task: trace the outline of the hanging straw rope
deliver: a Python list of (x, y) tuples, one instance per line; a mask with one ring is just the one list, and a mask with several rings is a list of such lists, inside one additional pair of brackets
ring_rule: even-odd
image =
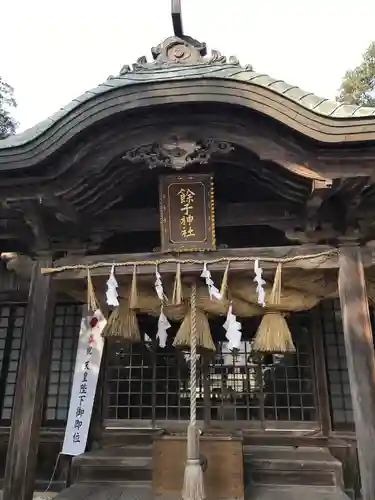
[(315, 254), (303, 255), (296, 255), (289, 257), (280, 258), (264, 257), (223, 257), (215, 259), (204, 260), (200, 259), (181, 259), (171, 258), (152, 260), (117, 262), (100, 262), (86, 266), (82, 264), (61, 266), (54, 268), (42, 268), (41, 271), (42, 274), (58, 273), (66, 271), (75, 270), (89, 269), (91, 270), (106, 267), (111, 268), (112, 266), (117, 267), (142, 266), (148, 265), (152, 266), (156, 266), (164, 264), (196, 264), (200, 265), (205, 262), (208, 265), (217, 264), (225, 262), (254, 262), (259, 259), (263, 262), (276, 263), (276, 264), (281, 263), (285, 264), (298, 261), (312, 260), (322, 258), (326, 258), (327, 259), (338, 254), (338, 250), (334, 248), (329, 250)]
[(91, 276), (90, 270), (91, 269), (87, 268), (87, 306), (89, 311), (94, 312), (99, 308), (98, 303), (96, 298), (92, 281)]
[(224, 272), (221, 284), (220, 293), (222, 299), (225, 299), (227, 295), (228, 284), (228, 280), (229, 272), (230, 261), (228, 260), (225, 271)]
[(203, 474), (202, 468), (200, 463), (199, 442), (199, 431), (196, 424), (196, 403), (197, 371), (197, 335), (196, 312), (196, 295), (197, 287), (193, 282), (191, 294), (191, 345), (190, 368), (190, 422), (187, 431), (187, 456), (182, 493), (182, 500), (203, 500), (205, 496)]
[(183, 300), (182, 288), (181, 271), (181, 263), (178, 262), (176, 268), (176, 274), (174, 283), (173, 287), (172, 302), (173, 305), (181, 305), (181, 304)]
[(272, 308), (272, 306), (276, 306), (280, 304), (281, 290), (281, 263), (279, 263), (276, 270), (274, 281), (269, 301), (267, 305), (268, 310), (262, 319), (255, 337), (253, 347), (253, 351), (282, 353), (289, 352), (295, 352), (295, 348), (289, 327), (283, 313)]
[(119, 307), (115, 308), (108, 319), (107, 324), (103, 333), (103, 337), (121, 337), (126, 342), (130, 344), (141, 342), (141, 338), (137, 316), (135, 311), (130, 306), (129, 300), (125, 299), (120, 299), (120, 303)]
[[(214, 352), (216, 349), (212, 337), (209, 322), (206, 314), (195, 306), (194, 317), (196, 332), (197, 330), (196, 339), (196, 348), (198, 347), (199, 351), (209, 351)], [(182, 322), (174, 340), (173, 346), (180, 349), (187, 349), (191, 348), (191, 341), (192, 319), (193, 311), (191, 307)], [(195, 303), (196, 305), (196, 298)]]
[(133, 271), (131, 287), (130, 294), (130, 308), (132, 309), (136, 309), (138, 304), (138, 299), (137, 278), (137, 267), (135, 264), (133, 267)]

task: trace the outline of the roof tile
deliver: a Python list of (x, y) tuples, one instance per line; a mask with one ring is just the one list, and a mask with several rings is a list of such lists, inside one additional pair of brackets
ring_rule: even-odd
[(372, 116), (375, 115), (375, 108), (371, 108), (364, 106), (358, 106), (354, 111), (352, 115), (354, 117)]
[(329, 116), (334, 116), (335, 110), (341, 105), (338, 103), (333, 101), (325, 100), (324, 100), (314, 108), (313, 109), (314, 112), (324, 115)]
[(281, 95), (302, 107), (321, 115), (339, 119), (370, 117), (375, 117), (375, 108), (361, 106), (340, 104), (315, 95), (278, 79), (273, 78), (268, 75), (253, 71), (251, 67), (241, 67), (238, 63), (213, 64), (181, 65), (161, 67), (157, 66), (151, 66), (141, 71), (130, 71), (119, 76), (110, 78), (96, 87), (85, 92), (69, 103), (47, 119), (28, 130), (0, 141), (0, 149), (10, 148), (24, 144), (41, 134), (59, 120), (80, 105), (96, 96), (107, 92), (114, 88), (126, 87), (148, 83), (172, 80), (182, 80), (206, 78), (213, 78), (246, 82), (250, 85), (266, 88)]
[(318, 96), (314, 94), (310, 93), (302, 98), (299, 102), (304, 107), (311, 110), (315, 110), (320, 104), (326, 100), (327, 99)]
[(295, 86), (288, 84), (285, 82), (281, 80), (274, 80), (272, 84), (272, 85), (267, 86), (274, 91), (280, 94), (284, 94)]

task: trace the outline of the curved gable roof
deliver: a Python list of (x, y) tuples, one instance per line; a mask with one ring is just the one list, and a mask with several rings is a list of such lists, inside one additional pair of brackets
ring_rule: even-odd
[[(116, 89), (123, 89), (134, 96), (141, 97), (145, 84), (152, 84), (156, 89), (158, 84), (170, 84), (170, 88), (178, 87), (178, 81), (185, 81), (191, 89), (189, 101), (194, 102), (194, 91), (201, 86), (212, 84), (216, 89), (209, 89), (205, 95), (206, 101), (234, 102), (244, 100), (244, 91), (248, 92), (247, 100), (249, 108), (258, 110), (307, 135), (324, 142), (324, 130), (337, 127), (337, 131), (332, 134), (333, 139), (326, 138), (326, 142), (344, 142), (352, 140), (375, 140), (375, 108), (338, 103), (315, 95), (279, 79), (275, 79), (265, 74), (255, 72), (250, 65), (241, 66), (236, 58), (232, 57), (228, 60), (218, 52), (213, 51), (211, 57), (204, 57), (206, 50), (204, 45), (188, 37), (181, 38), (171, 37), (152, 50), (154, 61), (149, 64), (144, 56), (131, 67), (125, 65), (117, 77), (111, 76), (103, 83), (79, 96), (51, 116), (28, 130), (0, 141), (0, 152), (25, 145), (34, 141), (65, 120), (78, 114), (78, 109), (86, 104), (92, 109), (100, 97), (101, 104), (105, 96)], [(298, 115), (302, 115), (308, 121), (316, 123), (311, 129), (319, 133), (310, 132), (298, 124)], [(139, 99), (137, 106), (143, 106)], [(217, 96), (210, 98), (210, 93)], [(165, 98), (165, 103), (172, 100)], [(196, 100), (202, 102), (202, 98)]]

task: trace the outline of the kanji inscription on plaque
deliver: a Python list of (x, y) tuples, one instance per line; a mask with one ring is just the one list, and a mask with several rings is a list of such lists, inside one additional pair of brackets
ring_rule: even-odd
[(167, 176), (160, 178), (160, 209), (162, 252), (181, 251), (215, 250), (215, 242), (213, 177), (209, 174), (188, 174)]

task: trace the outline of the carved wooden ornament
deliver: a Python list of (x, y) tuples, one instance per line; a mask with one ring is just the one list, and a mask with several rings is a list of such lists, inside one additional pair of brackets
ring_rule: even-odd
[(175, 175), (160, 177), (160, 211), (161, 233), (161, 246), (162, 252), (178, 252), (212, 250), (216, 250), (215, 231), (213, 175), (209, 174), (188, 174), (184, 175)]

